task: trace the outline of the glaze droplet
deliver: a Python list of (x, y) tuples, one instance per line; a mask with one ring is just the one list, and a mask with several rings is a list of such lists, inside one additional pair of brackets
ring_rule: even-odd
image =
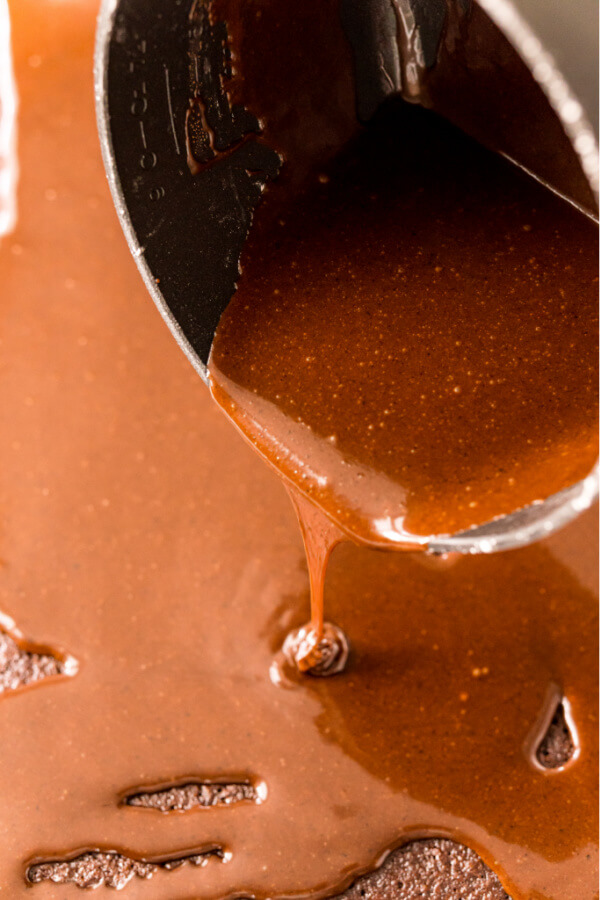
[(285, 656), (301, 673), (321, 677), (337, 674), (344, 670), (349, 654), (350, 647), (347, 637), (339, 627), (329, 622), (325, 622), (321, 636), (308, 624), (289, 633), (282, 648)]

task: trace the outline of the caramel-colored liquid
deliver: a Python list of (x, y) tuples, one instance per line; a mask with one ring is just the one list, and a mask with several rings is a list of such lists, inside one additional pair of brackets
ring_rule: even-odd
[[(432, 115), (399, 101), (382, 110), (365, 133), (307, 177), (305, 189), (287, 194), (274, 185), (255, 221), (245, 253), (237, 291), (220, 321), (209, 361), (213, 396), (262, 454), (350, 536), (375, 545), (418, 542), (432, 535), (457, 533), (543, 499), (587, 475), (597, 456), (597, 231), (596, 224), (507, 163)], [(277, 216), (269, 215), (269, 202), (277, 208)]]
[[(75, 855), (87, 848), (114, 849), (137, 859), (164, 859), (219, 844), (232, 858), (157, 873), (150, 881), (133, 879), (121, 894), (134, 900), (221, 900), (233, 896), (331, 896), (361, 871), (374, 867), (387, 849), (415, 836), (442, 833), (472, 846), (491, 864), (514, 899), (582, 900), (596, 893), (596, 654), (595, 515), (588, 514), (540, 545), (491, 557), (432, 560), (421, 554), (384, 554), (346, 544), (334, 553), (327, 582), (328, 610), (352, 638), (353, 650), (345, 676), (321, 680), (289, 676), (288, 689), (273, 684), (268, 672), (286, 633), (306, 616), (306, 576), (297, 527), (284, 490), (224, 419), (154, 312), (123, 239), (106, 186), (94, 120), (91, 74), (96, 3), (17, 0), (10, 5), (19, 96), (19, 224), (0, 244), (2, 338), (0, 480), (0, 607), (32, 642), (76, 656), (78, 673), (0, 696), (0, 889), (8, 899), (76, 900), (87, 895), (73, 885), (25, 882), (29, 863)], [(125, 794), (187, 780), (252, 778), (266, 788), (265, 801), (168, 814), (121, 805)], [(533, 764), (532, 738), (560, 694), (570, 701), (580, 754), (561, 771), (543, 772)], [(114, 899), (115, 891), (99, 886), (93, 897)]]

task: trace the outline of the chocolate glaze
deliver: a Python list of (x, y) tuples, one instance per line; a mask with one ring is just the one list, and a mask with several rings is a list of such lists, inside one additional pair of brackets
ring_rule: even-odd
[[(292, 495), (305, 540), (311, 583), (311, 629), (286, 642), (301, 670), (340, 671), (318, 661), (331, 655), (335, 644), (323, 640), (323, 582), (327, 560), (342, 530), (358, 541), (387, 547), (419, 545), (429, 536), (462, 531), (541, 500), (586, 476), (597, 457), (597, 231), (593, 222), (520, 171), (434, 115), (396, 99), (385, 102), (364, 131), (334, 147), (327, 158), (308, 141), (292, 145), (278, 115), (279, 102), (263, 105), (266, 139), (284, 149), (287, 178), (272, 186), (250, 232), (236, 294), (219, 322), (209, 362), (212, 395), (259, 452), (293, 485)], [(333, 84), (344, 108), (344, 65)], [(235, 80), (238, 99), (247, 97), (242, 74)], [(215, 14), (231, 15), (231, 6), (216, 4)], [(320, 119), (311, 109), (307, 116), (317, 133)], [(302, 497), (309, 499), (326, 514), (320, 515)], [(552, 131), (537, 138), (552, 141)], [(429, 94), (438, 80), (429, 78)]]
[[(597, 230), (594, 223), (506, 162), (424, 110), (393, 100), (347, 148), (312, 173), (301, 193), (272, 188), (251, 230), (236, 294), (220, 320), (209, 363), (213, 396), (267, 459), (353, 538), (382, 546), (462, 531), (550, 495), (587, 475), (597, 457)], [(268, 215), (269, 202), (277, 207), (277, 220)]]
[[(182, 859), (219, 845), (232, 857), (200, 868), (188, 865), (129, 880), (122, 896), (155, 900), (223, 900), (230, 897), (333, 896), (379, 864), (387, 851), (417, 837), (449, 837), (470, 847), (492, 868), (511, 897), (577, 900), (593, 896), (596, 888), (596, 653), (595, 514), (587, 514), (541, 545), (488, 558), (431, 559), (422, 554), (384, 554), (346, 543), (334, 552), (327, 581), (328, 614), (353, 640), (347, 673), (332, 679), (291, 678), (276, 688), (268, 670), (287, 633), (304, 622), (308, 596), (300, 539), (285, 492), (216, 408), (152, 308), (123, 240), (105, 183), (95, 129), (90, 77), (96, 4), (18, 0), (10, 5), (20, 101), (19, 223), (0, 246), (2, 332), (0, 481), (1, 531), (0, 607), (39, 646), (73, 654), (81, 665), (73, 678), (52, 678), (0, 698), (1, 888), (6, 897), (69, 900), (83, 896), (77, 885), (25, 881), (29, 866), (99, 851), (141, 861)], [(463, 849), (444, 854), (440, 843), (403, 850), (372, 877), (373, 897), (416, 898), (420, 883), (450, 897), (449, 883), (468, 898), (475, 870), (489, 893), (470, 891), (475, 899), (503, 897), (496, 881)], [(168, 813), (123, 805), (123, 797), (165, 786), (218, 781), (266, 783), (267, 800)], [(546, 772), (533, 762), (540, 721), (549, 721), (561, 696), (569, 699), (579, 753), (562, 771)], [(105, 884), (93, 896), (115, 896)]]

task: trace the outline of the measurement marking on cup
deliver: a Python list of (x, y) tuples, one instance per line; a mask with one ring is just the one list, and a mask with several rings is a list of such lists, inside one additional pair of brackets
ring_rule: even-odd
[(171, 97), (169, 71), (165, 65), (164, 69), (167, 100), (171, 129), (177, 154), (180, 155), (180, 148), (176, 132)]

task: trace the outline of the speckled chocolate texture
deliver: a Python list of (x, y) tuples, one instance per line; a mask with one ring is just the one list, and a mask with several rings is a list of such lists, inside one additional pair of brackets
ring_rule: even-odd
[(70, 674), (71, 660), (61, 660), (48, 653), (33, 652), (22, 648), (6, 633), (0, 631), (0, 693), (16, 690), (54, 675)]
[(208, 783), (190, 783), (161, 790), (133, 794), (126, 798), (125, 804), (131, 806), (149, 808), (163, 812), (178, 811), (185, 811), (195, 808), (208, 808), (218, 806), (228, 806), (245, 801), (260, 802), (256, 789), (251, 783), (239, 783), (226, 784)]
[(161, 868), (171, 870), (185, 864), (204, 866), (211, 857), (223, 859), (223, 853), (219, 848), (159, 863), (136, 860), (112, 851), (104, 852), (88, 852), (68, 861), (56, 861), (32, 865), (27, 872), (27, 878), (32, 883), (50, 881), (59, 884), (73, 884), (80, 888), (96, 888), (102, 885), (118, 890), (124, 888), (133, 877), (149, 879)]
[(430, 900), (510, 900), (496, 875), (486, 866), (475, 852), (468, 848), (445, 839), (431, 839), (410, 843), (391, 854), (379, 869), (361, 878), (344, 893), (344, 900), (416, 900), (423, 898)]
[(551, 769), (563, 767), (572, 757), (575, 751), (575, 745), (565, 717), (564, 709), (561, 702), (557, 708), (549, 727), (538, 748), (536, 756), (540, 764), (546, 768)]

